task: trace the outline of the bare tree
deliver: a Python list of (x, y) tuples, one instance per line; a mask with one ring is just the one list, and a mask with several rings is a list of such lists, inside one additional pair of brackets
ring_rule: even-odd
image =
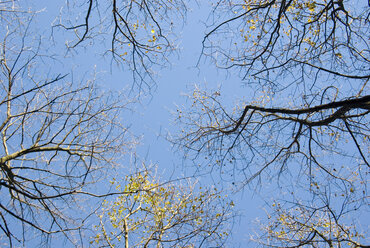
[(55, 22), (54, 27), (63, 27), (64, 29), (73, 31), (73, 34), (67, 42), (67, 46), (71, 49), (88, 43), (89, 42), (94, 43), (98, 40), (104, 40), (104, 51), (100, 52), (111, 54), (113, 61), (121, 65), (124, 70), (131, 72), (135, 84), (141, 90), (151, 87), (153, 82), (153, 76), (156, 72), (152, 68), (161, 68), (166, 65), (169, 65), (169, 56), (177, 47), (175, 40), (178, 35), (180, 23), (184, 20), (186, 12), (186, 4), (181, 0), (164, 0), (102, 1), (90, 0), (88, 1), (67, 1), (65, 6), (62, 8), (60, 16)]
[[(304, 108), (276, 108), (264, 107), (269, 96), (264, 96), (259, 104), (238, 106), (232, 111), (227, 111), (220, 101), (218, 94), (197, 88), (190, 97), (192, 102), (192, 108), (178, 111), (178, 121), (185, 126), (183, 134), (177, 142), (185, 147), (189, 153), (198, 157), (202, 152), (226, 175), (240, 179), (246, 184), (266, 171), (280, 173), (289, 168), (289, 163), (300, 164), (301, 169), (292, 168), (293, 173), (305, 174), (310, 176), (316, 174), (317, 169), (329, 176), (346, 181), (356, 171), (360, 174), (369, 167), (366, 155), (369, 129), (367, 115), (369, 111), (369, 96), (350, 99)], [(344, 172), (341, 165), (337, 164), (333, 158), (340, 159), (344, 163), (349, 163), (351, 170)], [(322, 158), (324, 150), (326, 158)], [(349, 146), (352, 140), (354, 146)], [(243, 172), (241, 179), (239, 171)]]
[(0, 157), (1, 172), (0, 185), (1, 198), (0, 203), (0, 226), (3, 237), (7, 237), (7, 245), (12, 246), (17, 242), (24, 242), (42, 236), (46, 242), (51, 234), (61, 233), (74, 244), (78, 242), (76, 235), (81, 231), (85, 220), (92, 212), (84, 212), (90, 208), (83, 204), (90, 196), (98, 196), (108, 192), (93, 190), (93, 185), (103, 179), (109, 168), (114, 169), (115, 163), (124, 152), (128, 151), (133, 142), (127, 132), (127, 128), (122, 125), (120, 113), (130, 102), (121, 96), (101, 92), (92, 80), (80, 83), (74, 81), (71, 75), (49, 73), (50, 66), (56, 65), (52, 58), (43, 54), (42, 39), (34, 36), (30, 27), (32, 15), (21, 14), (23, 18), (13, 18), (15, 14), (11, 13), (11, 22), (2, 22), (4, 28), (1, 32), (0, 121), (1, 140)]
[[(369, 118), (368, 69), (370, 64), (368, 58), (368, 17), (369, 9), (365, 1), (360, 1), (354, 10), (351, 5), (338, 1), (295, 1), (219, 1), (214, 10), (215, 20), (226, 19), (210, 29), (204, 40), (204, 55), (209, 50), (219, 66), (231, 70), (238, 67), (251, 92), (246, 92), (247, 97), (240, 103), (222, 103), (222, 92), (196, 88), (189, 97), (192, 105), (191, 109), (179, 109), (178, 122), (184, 124), (184, 133), (176, 142), (197, 156), (202, 151), (219, 163), (221, 168), (232, 176), (236, 174), (234, 170), (244, 172), (244, 184), (259, 176), (264, 171), (283, 171), (288, 168), (288, 163), (298, 163), (302, 167), (297, 172), (311, 176), (317, 169), (335, 178), (346, 180), (348, 173), (338, 173), (339, 169), (332, 159), (336, 158), (349, 165), (352, 171), (362, 174), (369, 166), (368, 155)], [(221, 35), (236, 45), (228, 46), (229, 42), (222, 41), (216, 42)], [(331, 159), (321, 159), (324, 154)], [(233, 109), (227, 106), (235, 104)]]
[(261, 85), (269, 85), (275, 89), (281, 90), (289, 86), (299, 89), (298, 84), (306, 84), (306, 91), (299, 92), (310, 97), (308, 86), (324, 80), (337, 79), (361, 85), (361, 81), (366, 81), (370, 76), (368, 72), (368, 19), (369, 7), (367, 1), (356, 1), (356, 5), (352, 1), (278, 0), (267, 1), (261, 0), (230, 1), (226, 0), (216, 3), (213, 12), (215, 22), (210, 24), (209, 30), (206, 34), (203, 41), (203, 55), (217, 59), (217, 64), (222, 68), (229, 69), (234, 68), (239, 69), (243, 78), (249, 83), (256, 82)]
[(127, 177), (124, 181), (113, 180), (112, 184), (123, 194), (111, 201), (105, 201), (100, 218), (100, 224), (96, 225), (97, 233), (91, 242), (100, 247), (185, 247), (223, 247), (229, 234), (231, 221), (233, 217), (232, 202), (228, 202), (221, 192), (213, 188), (205, 189), (188, 180), (161, 182), (151, 171), (146, 170)]
[(206, 168), (219, 171), (221, 176), (237, 185), (239, 189), (255, 181), (261, 187), (274, 177), (282, 188), (301, 182), (306, 183), (306, 189), (311, 189), (313, 183), (323, 186), (330, 182), (332, 188), (342, 192), (336, 196), (356, 194), (363, 206), (368, 206), (367, 186), (369, 165), (369, 122), (370, 100), (368, 81), (370, 64), (369, 57), (369, 6), (367, 1), (313, 1), (280, 0), (264, 1), (257, 0), (237, 1), (226, 1), (215, 2), (210, 20), (209, 29), (203, 41), (203, 48), (199, 63), (204, 59), (211, 59), (219, 68), (226, 69), (228, 73), (239, 73), (246, 87), (244, 98), (236, 103), (222, 98), (223, 94), (221, 89), (211, 90), (198, 87), (188, 96), (189, 104), (177, 110), (177, 121), (183, 128), (180, 135), (172, 141), (187, 152), (187, 157), (191, 157)]

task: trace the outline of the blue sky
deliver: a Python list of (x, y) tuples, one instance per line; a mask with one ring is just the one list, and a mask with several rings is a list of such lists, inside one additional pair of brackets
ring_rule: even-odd
[[(231, 107), (238, 99), (243, 97), (248, 89), (242, 86), (239, 78), (228, 75), (224, 71), (216, 69), (210, 62), (202, 63), (197, 68), (196, 66), (201, 50), (201, 41), (205, 32), (205, 27), (204, 22), (209, 13), (209, 7), (205, 3), (200, 9), (195, 5), (192, 6), (192, 10), (188, 12), (186, 23), (180, 34), (179, 57), (171, 59), (172, 64), (170, 68), (166, 68), (160, 71), (155, 91), (143, 101), (142, 105), (136, 107), (137, 109), (134, 115), (132, 130), (137, 134), (142, 134), (143, 137), (142, 142), (138, 147), (139, 154), (146, 160), (158, 165), (159, 170), (163, 170), (164, 176), (172, 176), (175, 169), (179, 176), (185, 175), (190, 176), (193, 170), (191, 161), (184, 161), (182, 151), (177, 151), (165, 138), (168, 134), (179, 132), (178, 127), (173, 125), (174, 113), (178, 107), (185, 103), (187, 99), (184, 94), (191, 94), (195, 85), (205, 86), (210, 89), (215, 90), (221, 87), (222, 91), (222, 98), (229, 102)], [(233, 228), (233, 245), (230, 247), (245, 247), (245, 242), (249, 241), (250, 236), (254, 231), (257, 226), (253, 224), (258, 216), (265, 216), (265, 211), (260, 207), (264, 205), (263, 200), (251, 190), (244, 190), (237, 193), (231, 193), (232, 197), (236, 203), (235, 209), (240, 215), (235, 221)], [(202, 178), (200, 182), (205, 185), (214, 184), (209, 175)], [(227, 189), (225, 193), (230, 195), (230, 191)], [(226, 188), (231, 186), (226, 184)]]
[[(183, 154), (172, 147), (171, 143), (166, 140), (167, 135), (179, 131), (174, 125), (172, 113), (177, 110), (177, 106), (186, 103), (186, 98), (184, 94), (191, 93), (195, 84), (215, 90), (222, 87), (222, 98), (229, 102), (231, 107), (236, 100), (248, 94), (248, 89), (241, 86), (240, 79), (215, 68), (213, 64), (208, 61), (203, 61), (196, 67), (201, 50), (201, 44), (206, 28), (204, 24), (209, 14), (209, 5), (204, 3), (199, 5), (193, 3), (189, 4), (190, 10), (187, 14), (185, 26), (178, 27), (178, 50), (170, 59), (172, 64), (166, 68), (158, 70), (155, 85), (151, 91), (144, 94), (139, 98), (139, 102), (132, 106), (132, 110), (125, 113), (122, 118), (124, 122), (130, 124), (130, 131), (139, 138), (140, 142), (136, 150), (137, 155), (147, 163), (157, 165), (159, 172), (163, 173), (163, 179), (171, 177), (179, 177), (192, 175), (192, 162), (183, 159)], [(103, 89), (128, 92), (132, 83), (131, 75), (128, 71), (111, 64), (111, 56), (101, 54), (107, 44), (103, 43), (89, 47), (79, 47), (66, 53), (64, 41), (68, 39), (68, 34), (63, 30), (56, 28), (51, 36), (50, 29), (52, 24), (59, 12), (60, 7), (54, 3), (41, 1), (33, 4), (35, 9), (41, 9), (40, 13), (35, 16), (34, 22), (38, 27), (38, 31), (43, 34), (43, 38), (50, 39), (54, 42), (49, 49), (61, 57), (53, 66), (53, 71), (63, 71), (73, 74), (77, 81), (91, 78), (95, 71), (97, 82)], [(263, 200), (252, 190), (245, 189), (237, 193), (232, 193), (232, 198), (236, 205), (235, 209), (239, 215), (235, 220), (232, 233), (233, 247), (243, 247), (244, 243), (249, 241), (249, 237), (254, 231), (253, 221), (259, 216), (264, 215)], [(210, 176), (205, 176), (200, 179), (201, 184), (211, 186), (214, 182)], [(135, 96), (138, 92), (132, 91), (129, 96)], [(124, 167), (128, 166), (129, 161), (123, 161)], [(129, 170), (116, 177), (124, 176)], [(224, 194), (230, 194), (227, 189)], [(226, 183), (225, 189), (229, 187)]]
[[(186, 98), (184, 94), (191, 92), (195, 84), (215, 90), (221, 87), (221, 98), (228, 108), (232, 108), (237, 101), (251, 94), (251, 88), (243, 87), (240, 77), (216, 68), (210, 61), (204, 60), (196, 67), (201, 50), (201, 43), (206, 30), (205, 23), (209, 14), (209, 6), (205, 1), (198, 4), (190, 3), (185, 25), (176, 29), (178, 34), (178, 52), (170, 58), (171, 64), (168, 68), (159, 69), (154, 87), (140, 96), (136, 104), (131, 105), (132, 110), (125, 113), (122, 118), (125, 123), (130, 125), (130, 130), (141, 141), (136, 150), (137, 155), (147, 163), (157, 165), (159, 172), (163, 173), (163, 178), (188, 176), (193, 174), (192, 161), (184, 160), (182, 152), (175, 149), (166, 139), (168, 135), (179, 131), (178, 126), (174, 125), (172, 112), (176, 111), (178, 105), (186, 104)], [(40, 14), (36, 15), (33, 21), (38, 25), (37, 31), (47, 40), (54, 41), (48, 50), (60, 56), (53, 66), (52, 73), (61, 71), (73, 74), (76, 81), (90, 79), (96, 72), (96, 80), (102, 89), (129, 92), (133, 98), (138, 93), (134, 90), (130, 91), (133, 82), (128, 68), (111, 65), (111, 56), (102, 54), (106, 48), (106, 41), (96, 42), (93, 46), (85, 45), (66, 52), (64, 41), (69, 39), (68, 33), (57, 28), (51, 36), (51, 26), (63, 3), (58, 6), (50, 2), (38, 1), (33, 3), (35, 8), (41, 10)], [(265, 202), (272, 199), (262, 199), (252, 185), (236, 193), (231, 194), (236, 206), (235, 210), (240, 214), (233, 226), (232, 247), (244, 247), (257, 226), (253, 222), (258, 218), (265, 218), (265, 208), (269, 208)], [(213, 179), (209, 174), (200, 178), (201, 183), (209, 186), (218, 180), (216, 172)], [(278, 192), (276, 183), (264, 182), (263, 187), (263, 192)], [(130, 160), (122, 161), (127, 170), (122, 172), (122, 177), (129, 172)], [(225, 182), (222, 186), (226, 193), (231, 192), (229, 183)]]

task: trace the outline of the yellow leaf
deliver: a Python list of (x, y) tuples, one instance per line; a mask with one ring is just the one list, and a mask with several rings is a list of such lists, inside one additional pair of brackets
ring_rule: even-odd
[(342, 58), (343, 57), (341, 53), (336, 53), (335, 55), (340, 58)]

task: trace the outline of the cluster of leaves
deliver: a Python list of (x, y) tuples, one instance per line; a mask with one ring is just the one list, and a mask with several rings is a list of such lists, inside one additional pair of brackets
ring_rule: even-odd
[(226, 239), (228, 234), (225, 224), (232, 216), (231, 210), (232, 204), (225, 204), (225, 199), (215, 190), (207, 190), (203, 191), (201, 187), (196, 190), (194, 186), (189, 183), (185, 185), (170, 183), (162, 184), (147, 171), (126, 177), (123, 189), (120, 182), (113, 180), (112, 183), (121, 194), (113, 202), (105, 201), (100, 218), (100, 225), (96, 226), (97, 234), (91, 243), (113, 247), (206, 247), (213, 246), (220, 247)]
[(346, 225), (340, 216), (336, 215), (334, 211), (327, 206), (320, 207), (312, 206), (296, 205), (290, 209), (283, 207), (278, 203), (274, 203), (273, 207), (274, 216), (269, 224), (262, 227), (266, 234), (265, 236), (261, 235), (257, 240), (260, 244), (271, 247), (304, 247), (308, 246), (313, 247), (365, 247), (360, 244), (360, 240), (366, 238), (357, 231), (358, 228), (353, 224)]

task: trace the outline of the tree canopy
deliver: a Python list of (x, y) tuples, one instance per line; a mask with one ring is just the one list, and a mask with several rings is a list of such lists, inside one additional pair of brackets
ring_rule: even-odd
[(103, 44), (101, 52), (111, 56), (113, 62), (131, 73), (133, 81), (133, 85), (136, 90), (146, 91), (154, 85), (156, 70), (162, 68), (170, 64), (169, 57), (177, 47), (175, 30), (185, 17), (187, 8), (184, 2), (180, 0), (121, 1), (98, 1), (91, 0), (87, 1), (72, 1), (67, 3), (61, 11), (59, 17), (54, 23), (54, 28), (61, 28), (67, 31), (73, 32), (67, 41), (67, 46), (70, 50), (82, 46), (95, 46), (96, 40), (103, 40)]
[[(49, 6), (43, 2), (0, 1), (0, 127), (1, 137), (0, 160), (0, 213), (1, 245), (13, 246), (24, 245), (52, 246), (52, 241), (63, 236), (68, 245), (108, 247), (234, 247), (229, 238), (237, 209), (247, 209), (224, 195), (252, 191), (265, 200), (266, 217), (260, 217), (260, 229), (253, 238), (254, 245), (265, 247), (369, 247), (368, 232), (359, 216), (369, 210), (367, 187), (369, 168), (370, 105), (369, 84), (370, 72), (369, 2), (364, 0), (221, 0), (209, 3), (177, 0), (86, 1), (72, 0)], [(199, 57), (193, 62), (200, 72), (211, 65), (220, 74), (221, 86), (216, 88), (196, 84), (188, 94), (186, 103), (178, 99), (173, 132), (165, 137), (183, 158), (184, 170), (170, 169), (171, 165), (158, 163), (158, 175), (147, 169), (141, 160), (151, 160), (136, 150), (140, 135), (130, 117), (132, 105), (143, 107), (142, 96), (155, 95), (155, 86), (162, 83), (158, 75), (172, 64), (182, 45), (181, 30), (191, 9), (202, 7), (200, 19), (204, 25), (204, 35), (199, 41)], [(103, 70), (118, 72), (123, 93), (114, 92), (104, 85), (109, 81), (101, 75)], [(239, 100), (224, 97), (224, 87), (234, 90)], [(162, 171), (175, 171), (168, 178)], [(193, 178), (183, 179), (185, 173)]]
[[(27, 19), (27, 13), (23, 19), (12, 18), (12, 22), (4, 24), (6, 31), (2, 30), (1, 57), (1, 97), (0, 101), (1, 117), (0, 127), (2, 144), (0, 161), (1, 169), (0, 186), (1, 190), (0, 215), (0, 228), (9, 241), (8, 245), (12, 246), (14, 240), (19, 242), (33, 236), (63, 233), (69, 238), (69, 233), (79, 232), (83, 227), (84, 219), (89, 215), (83, 215), (83, 208), (78, 202), (86, 201), (86, 195), (99, 196), (99, 192), (93, 192), (90, 187), (102, 179), (106, 173), (104, 171), (115, 166), (117, 161), (135, 143), (121, 119), (120, 114), (130, 102), (117, 94), (103, 94), (93, 80), (82, 82), (75, 81), (70, 75), (52, 72), (45, 74), (49, 69), (47, 63), (52, 64), (52, 58), (43, 54), (42, 41), (32, 36), (27, 25), (31, 24), (31, 19)], [(23, 21), (29, 21), (25, 26)]]
[(175, 183), (162, 183), (147, 170), (127, 177), (123, 185), (121, 181), (114, 180), (110, 182), (123, 193), (111, 202), (105, 200), (100, 218), (100, 224), (96, 226), (98, 232), (92, 242), (98, 245), (113, 247), (206, 247), (212, 246), (217, 247), (223, 246), (228, 234), (229, 228), (225, 226), (228, 220), (232, 219), (232, 202), (228, 203), (225, 198), (215, 189), (201, 189), (195, 190), (195, 186), (189, 180), (183, 184)]
[[(211, 167), (213, 171), (219, 171), (221, 177), (241, 189), (254, 183), (263, 191), (263, 184), (274, 179), (279, 186), (277, 191), (294, 195), (278, 200), (289, 201), (300, 208), (302, 200), (309, 201), (305, 205), (311, 211), (302, 217), (309, 218), (324, 209), (336, 218), (368, 207), (367, 184), (369, 165), (369, 112), (370, 106), (369, 85), (369, 4), (365, 1), (249, 1), (219, 1), (214, 4), (208, 28), (203, 40), (203, 47), (198, 64), (207, 59), (231, 74), (238, 74), (247, 90), (245, 97), (236, 103), (222, 98), (223, 90), (197, 87), (188, 95), (189, 104), (177, 110), (177, 123), (183, 129), (172, 142), (185, 151), (188, 156), (201, 164), (204, 169)], [(328, 238), (319, 235), (319, 231), (312, 233), (312, 224), (306, 223), (311, 234), (299, 240), (298, 236), (281, 237), (274, 233), (269, 233), (282, 243), (264, 243), (273, 247), (313, 245), (313, 236), (324, 239), (320, 245), (331, 247), (343, 237), (336, 236)], [(298, 208), (290, 217), (302, 218)], [(298, 232), (296, 228), (289, 224), (290, 232)], [(318, 194), (315, 187), (325, 189)], [(357, 247), (355, 241), (350, 246)]]

